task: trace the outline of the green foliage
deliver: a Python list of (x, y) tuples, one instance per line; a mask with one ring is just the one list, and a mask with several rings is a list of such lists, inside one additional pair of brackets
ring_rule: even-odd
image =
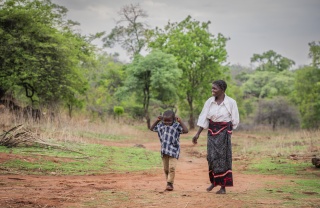
[[(227, 54), (225, 47), (227, 39), (220, 33), (216, 38), (208, 32), (210, 22), (205, 22), (201, 23), (193, 19), (189, 16), (179, 23), (168, 23), (163, 29), (157, 28), (153, 31), (149, 31), (148, 35), (149, 39), (149, 48), (159, 49), (175, 56), (178, 62), (178, 66), (183, 72), (180, 84), (178, 90), (180, 97), (180, 109), (188, 112), (190, 118), (189, 123), (191, 130), (194, 126), (193, 116), (196, 111), (199, 112), (203, 105), (203, 103), (210, 95), (211, 82), (216, 79), (223, 78), (224, 76), (222, 72), (221, 64), (226, 60)], [(198, 105), (194, 103), (198, 101)]]
[(132, 63), (128, 65), (126, 70), (127, 74), (127, 77), (124, 83), (124, 87), (120, 89), (119, 93), (123, 99), (135, 93), (137, 103), (142, 104), (144, 110), (144, 114), (147, 119), (149, 119), (149, 111), (148, 113), (150, 99), (155, 99), (165, 103), (175, 103), (177, 96), (177, 92), (176, 88), (179, 84), (181, 75), (181, 70), (177, 69), (177, 64), (175, 59), (172, 55), (166, 54), (160, 51), (155, 50), (151, 52), (151, 53), (144, 57), (140, 56), (136, 56)]
[(117, 117), (119, 121), (120, 116), (124, 113), (124, 108), (121, 106), (114, 106), (114, 113)]
[(29, 98), (32, 102), (37, 101), (44, 104), (58, 103), (62, 101), (71, 105), (77, 104), (79, 96), (82, 95), (87, 88), (87, 83), (81, 72), (81, 62), (84, 62), (91, 52), (90, 46), (85, 40), (85, 38), (73, 32), (71, 28), (75, 23), (63, 19), (67, 10), (63, 7), (53, 4), (49, 1), (32, 0), (9, 0), (0, 5), (0, 88), (6, 91), (18, 88), (25, 90), (25, 96)]
[(294, 84), (295, 88), (293, 100), (298, 104), (300, 112), (302, 116), (302, 127), (305, 128), (315, 128), (315, 129), (320, 127), (320, 69), (315, 67), (304, 67), (298, 70), (297, 70)]
[(287, 96), (292, 93), (294, 89), (294, 85), (291, 84), (294, 82), (294, 72), (288, 71), (277, 72), (269, 71), (257, 71), (253, 73), (246, 76), (249, 78), (243, 83), (242, 88), (246, 97), (267, 98), (272, 98), (276, 96)]
[(121, 106), (115, 106), (114, 109), (114, 113), (119, 116), (123, 114), (124, 112), (124, 108)]
[(102, 119), (103, 119), (106, 112), (113, 113), (113, 106), (120, 104), (118, 98), (114, 96), (118, 88), (122, 86), (125, 78), (124, 67), (122, 63), (118, 62), (111, 56), (107, 54), (97, 54), (96, 60), (90, 64), (86, 64), (86, 76), (88, 80), (90, 87), (86, 93), (87, 103), (87, 109), (91, 114), (92, 116), (97, 115)]
[(309, 56), (312, 60), (312, 66), (315, 67), (320, 68), (320, 42), (319, 40), (317, 44), (314, 40), (313, 42), (309, 43)]
[(258, 54), (253, 54), (252, 58), (251, 59), (251, 63), (256, 63), (258, 64), (257, 69), (259, 71), (268, 71), (279, 72), (287, 70), (289, 70), (295, 63), (294, 61), (282, 56), (271, 50), (268, 51), (263, 53), (262, 55)]
[[(247, 116), (254, 111), (253, 106), (258, 106), (254, 101), (255, 98), (261, 101), (263, 105), (268, 105), (263, 107), (260, 106), (256, 116), (257, 122), (260, 123), (267, 121), (275, 128), (275, 120), (277, 120), (278, 125), (282, 126), (287, 124), (285, 123), (286, 117), (271, 119), (272, 112), (279, 110), (279, 114), (278, 117), (285, 116), (280, 112), (286, 112), (287, 116), (293, 120), (288, 123), (297, 124), (298, 116), (291, 104), (286, 102), (282, 104), (276, 101), (278, 96), (288, 98), (288, 100), (294, 100), (296, 96), (295, 93), (296, 86), (292, 84), (294, 81), (296, 72), (289, 70), (295, 63), (291, 60), (284, 57), (271, 50), (261, 54), (254, 54), (250, 61), (256, 65), (256, 70), (248, 74), (241, 72), (234, 76), (242, 84), (241, 89), (243, 90), (245, 99), (251, 99), (245, 102), (247, 111), (248, 109)], [(266, 112), (261, 113), (264, 108)], [(273, 99), (273, 101), (268, 101), (268, 99)], [(273, 110), (270, 109), (271, 105)], [(241, 71), (245, 72), (247, 71), (243, 70)]]

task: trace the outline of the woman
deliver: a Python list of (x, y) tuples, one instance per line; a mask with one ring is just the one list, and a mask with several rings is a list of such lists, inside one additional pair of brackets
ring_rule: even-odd
[(192, 141), (195, 145), (203, 129), (208, 129), (207, 144), (207, 158), (209, 170), (209, 177), (211, 184), (207, 189), (207, 191), (211, 191), (216, 186), (221, 186), (220, 190), (215, 193), (220, 194), (226, 194), (225, 186), (233, 186), (232, 167), (231, 133), (234, 128), (235, 130), (239, 123), (239, 116), (237, 104), (235, 100), (227, 96), (225, 93), (227, 86), (226, 82), (222, 80), (217, 80), (212, 83), (212, 95), (205, 103), (197, 123), (199, 128), (195, 136), (193, 137)]

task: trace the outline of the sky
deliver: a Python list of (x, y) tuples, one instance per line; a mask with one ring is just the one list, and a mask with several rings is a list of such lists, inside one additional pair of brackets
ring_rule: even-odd
[[(150, 29), (157, 27), (163, 28), (169, 22), (179, 22), (185, 19), (189, 15), (195, 20), (202, 22), (211, 22), (209, 29), (210, 33), (216, 36), (220, 33), (231, 39), (227, 41), (226, 49), (228, 54), (227, 63), (245, 66), (250, 66), (250, 60), (253, 54), (262, 54), (267, 51), (272, 50), (284, 57), (291, 59), (296, 63), (295, 67), (310, 64), (312, 60), (308, 57), (309, 49), (308, 43), (313, 41), (320, 42), (320, 0), (206, 0), (94, 0), (51, 0), (52, 2), (65, 7), (68, 9), (67, 18), (80, 23), (80, 32), (85, 35), (92, 34), (103, 31), (109, 34), (116, 25), (116, 20), (120, 20), (118, 13), (124, 5), (139, 4), (142, 9), (147, 12), (148, 16), (142, 20), (150, 25)], [(129, 60), (125, 52), (119, 46), (113, 49), (105, 49), (108, 53), (120, 52), (120, 60)], [(103, 44), (97, 42), (98, 47)]]

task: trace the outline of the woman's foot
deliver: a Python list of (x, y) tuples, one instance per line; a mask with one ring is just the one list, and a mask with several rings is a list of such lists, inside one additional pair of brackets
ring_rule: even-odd
[(214, 188), (214, 185), (212, 184), (206, 189), (208, 193), (209, 192)]
[(221, 187), (221, 189), (220, 190), (215, 193), (217, 194), (226, 194), (226, 189)]

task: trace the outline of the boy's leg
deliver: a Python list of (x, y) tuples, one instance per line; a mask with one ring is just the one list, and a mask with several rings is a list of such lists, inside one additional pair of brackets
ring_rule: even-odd
[(177, 159), (173, 157), (169, 157), (169, 169), (167, 182), (173, 184), (174, 182), (175, 176), (175, 172), (177, 164), (178, 159), (177, 161)]
[(162, 159), (164, 172), (166, 177), (166, 180), (168, 180), (169, 168), (169, 156), (167, 155), (163, 155)]

